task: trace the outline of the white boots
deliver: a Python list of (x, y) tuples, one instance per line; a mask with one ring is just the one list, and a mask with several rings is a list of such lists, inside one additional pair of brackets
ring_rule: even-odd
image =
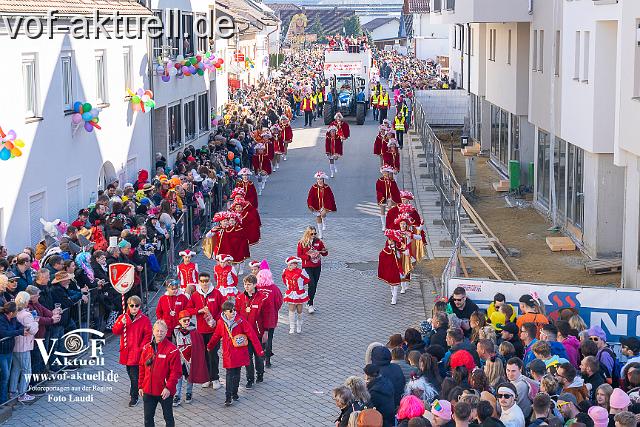
[(331, 163), (331, 161), (329, 166), (330, 172), (330, 178), (334, 178), (334, 163)]
[(382, 227), (382, 231), (385, 231), (386, 227), (385, 215), (381, 214), (380, 217)]
[(400, 293), (403, 294), (407, 293), (406, 292), (406, 288), (407, 290), (409, 286), (409, 283), (405, 282), (402, 282), (401, 285), (401, 289)]
[(334, 160), (333, 164), (330, 160), (330, 177), (334, 179), (334, 175), (338, 173), (337, 164)]
[(326, 230), (326, 225), (325, 218), (322, 218), (322, 230)]
[(392, 296), (391, 303), (392, 305), (396, 305), (397, 302), (398, 286), (391, 286), (391, 290)]
[(301, 333), (302, 329), (303, 320), (302, 313), (298, 313), (295, 311), (289, 311), (289, 324), (290, 322), (289, 334), (300, 333)]

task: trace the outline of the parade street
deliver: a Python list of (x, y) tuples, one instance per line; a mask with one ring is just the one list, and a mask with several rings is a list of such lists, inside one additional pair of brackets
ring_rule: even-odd
[[(217, 390), (194, 387), (193, 402), (173, 409), (177, 426), (207, 425), (222, 426), (333, 426), (336, 410), (330, 391), (351, 375), (362, 375), (366, 347), (373, 341), (385, 342), (389, 336), (419, 323), (425, 316), (419, 276), (415, 277), (406, 294), (399, 296), (397, 306), (390, 305), (390, 288), (376, 278), (378, 253), (384, 244), (375, 198), (374, 184), (379, 175), (379, 159), (371, 153), (378, 126), (369, 114), (364, 126), (357, 126), (350, 118), (351, 138), (345, 143), (344, 156), (339, 162), (336, 178), (327, 180), (336, 197), (338, 212), (329, 216), (323, 238), (330, 254), (324, 260), (315, 304), (317, 311), (313, 314), (306, 313), (302, 334), (289, 335), (286, 303), (280, 311), (280, 321), (275, 333), (273, 367), (265, 371), (265, 381), (245, 391), (245, 374), (243, 368), (239, 401), (229, 408), (224, 407), (224, 388)], [(320, 169), (328, 172), (328, 162), (324, 152), (324, 127), (318, 119), (312, 128), (300, 129), (302, 117), (293, 122), (294, 136), (287, 160), (269, 179), (260, 199), (260, 212), (263, 224), (261, 242), (252, 248), (252, 260), (268, 259), (276, 283), (282, 287), (280, 276), (286, 257), (295, 255), (296, 245), (305, 227), (314, 223), (306, 205), (307, 191), (314, 181), (313, 174)], [(112, 339), (105, 347), (105, 366), (86, 368), (77, 372), (116, 371), (120, 377), (117, 383), (87, 384), (108, 386), (106, 392), (93, 392), (93, 403), (50, 402), (46, 394), (30, 405), (16, 407), (9, 425), (84, 426), (88, 425), (139, 426), (142, 419), (143, 405), (127, 408), (129, 383), (124, 367), (118, 364), (118, 341)], [(199, 270), (212, 272), (213, 261), (206, 259), (197, 246)], [(56, 381), (57, 386), (83, 386), (82, 381)], [(89, 394), (81, 391), (70, 393), (79, 396)], [(398, 178), (400, 189), (403, 182), (401, 173)], [(51, 392), (50, 396), (70, 394)], [(164, 426), (161, 416), (155, 422)]]

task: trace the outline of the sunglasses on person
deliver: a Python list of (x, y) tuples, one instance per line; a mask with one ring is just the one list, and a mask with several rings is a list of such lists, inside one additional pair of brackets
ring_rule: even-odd
[(600, 338), (595, 336), (591, 336), (593, 337), (588, 338), (592, 341), (596, 342), (600, 341)]
[(499, 393), (495, 396), (499, 399), (509, 399), (515, 396), (512, 394), (501, 394)]
[(135, 308), (140, 307), (140, 304), (129, 304), (130, 309), (131, 308)]
[(200, 284), (201, 283), (205, 283), (209, 282), (210, 279), (206, 278), (208, 279), (199, 279)]
[(464, 301), (465, 297), (460, 297), (462, 298), (453, 298), (453, 301), (456, 302), (460, 302)]
[(560, 401), (558, 402), (557, 403), (557, 407), (560, 408), (571, 403), (572, 402)]

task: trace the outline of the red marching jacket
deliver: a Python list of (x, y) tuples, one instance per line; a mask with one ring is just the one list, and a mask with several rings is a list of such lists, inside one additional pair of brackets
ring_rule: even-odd
[[(119, 363), (126, 366), (133, 366), (138, 365), (143, 347), (150, 342), (152, 335), (152, 327), (150, 319), (140, 311), (138, 313), (132, 322), (127, 309), (127, 313), (120, 315), (113, 326), (112, 331), (114, 335), (121, 335), (120, 340), (120, 350)], [(126, 339), (124, 333), (125, 329), (124, 324), (126, 321)]]
[(260, 312), (258, 321), (261, 326), (261, 330), (263, 333), (265, 329), (275, 329), (278, 323), (278, 313), (283, 304), (283, 295), (280, 289), (274, 284), (258, 287), (258, 291), (264, 295), (264, 298)]
[[(157, 351), (155, 351), (150, 341), (143, 348), (139, 364), (139, 379), (138, 383), (139, 387), (146, 394), (153, 396), (160, 396), (165, 386), (170, 392), (171, 396), (175, 395), (176, 391), (176, 385), (182, 374), (180, 354), (177, 348), (172, 342), (165, 338), (164, 340), (157, 345)], [(153, 360), (151, 364), (147, 365), (149, 359)]]
[(343, 142), (341, 138), (337, 136), (338, 135), (333, 136), (328, 132), (325, 138), (325, 150), (326, 154), (332, 156), (336, 155), (341, 156), (343, 155)]
[(166, 295), (161, 296), (156, 307), (156, 311), (157, 319), (163, 319), (168, 326), (168, 330), (171, 331), (178, 325), (179, 316), (179, 312), (186, 309), (189, 299), (185, 294), (181, 293), (177, 295), (172, 296)]
[(373, 150), (374, 155), (378, 155), (378, 156), (382, 155), (382, 146), (384, 143), (385, 138), (380, 134), (378, 134), (376, 138), (374, 143)]
[(256, 188), (252, 181), (239, 180), (236, 184), (236, 188), (240, 188), (244, 189), (245, 193), (244, 198), (249, 202), (250, 202), (253, 207), (258, 208), (258, 197)]
[(400, 171), (400, 154), (397, 150), (393, 151), (388, 150), (382, 153), (383, 164), (388, 164), (386, 165), (392, 166), (396, 173)]
[[(321, 256), (327, 256), (328, 252), (325, 247), (323, 241), (315, 237), (310, 247), (303, 247), (301, 243), (298, 243), (297, 250), (297, 255), (302, 261), (302, 268), (311, 267), (319, 267), (321, 264)], [(312, 248), (317, 251), (318, 251), (320, 256), (316, 259), (312, 259), (312, 258), (308, 253)]]
[(255, 153), (252, 158), (252, 165), (256, 174), (263, 172), (268, 175), (272, 174), (271, 159), (267, 153)]
[(264, 329), (260, 323), (261, 313), (264, 301), (268, 298), (267, 293), (263, 293), (256, 290), (252, 296), (249, 296), (246, 291), (237, 296), (235, 304), (236, 311), (246, 318), (246, 319), (253, 328), (258, 336), (262, 336)]
[(207, 350), (213, 350), (222, 339), (223, 367), (226, 369), (241, 367), (249, 365), (249, 359), (248, 346), (242, 347), (235, 347), (232, 343), (232, 339), (243, 333), (251, 343), (255, 351), (261, 357), (265, 355), (256, 333), (247, 320), (240, 315), (236, 314), (234, 327), (230, 329), (222, 318), (218, 317), (215, 331), (207, 346)]
[(348, 139), (350, 136), (350, 129), (348, 123), (342, 121), (340, 125), (338, 125), (337, 121), (333, 121), (330, 125), (330, 126), (334, 126), (338, 129), (337, 134), (338, 136), (342, 136), (344, 139)]
[(338, 211), (335, 203), (335, 199), (331, 189), (327, 184), (322, 187), (318, 186), (318, 184), (314, 184), (310, 189), (308, 194), (307, 203), (309, 208), (313, 211), (319, 211), (324, 208), (326, 211), (333, 212)]
[(379, 205), (386, 204), (389, 199), (397, 204), (401, 203), (400, 192), (396, 182), (391, 178), (385, 179), (384, 177), (380, 177), (376, 182), (376, 190), (377, 202)]
[(214, 332), (214, 328), (210, 327), (206, 321), (204, 313), (197, 312), (206, 306), (207, 306), (214, 320), (219, 320), (222, 304), (224, 299), (218, 290), (216, 289), (210, 284), (207, 293), (204, 293), (199, 286), (196, 288), (196, 292), (193, 293), (187, 305), (187, 309), (192, 316), (196, 315), (197, 331), (202, 334), (210, 334)]
[(182, 261), (177, 267), (177, 275), (180, 282), (180, 287), (183, 291), (189, 284), (198, 284), (198, 268), (197, 264), (192, 262), (185, 264)]
[(390, 285), (395, 286), (399, 285), (401, 282), (401, 278), (402, 268), (400, 259), (397, 257), (396, 248), (397, 243), (391, 244), (388, 239), (384, 247), (379, 253), (378, 274), (378, 278), (382, 281)]
[(290, 125), (288, 124), (284, 126), (281, 126), (281, 139), (285, 142), (291, 142), (293, 137), (292, 129)]

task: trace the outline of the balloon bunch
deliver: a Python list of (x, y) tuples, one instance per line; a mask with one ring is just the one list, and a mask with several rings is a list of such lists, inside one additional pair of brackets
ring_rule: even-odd
[(153, 99), (153, 92), (142, 88), (140, 88), (134, 93), (131, 89), (126, 89), (131, 98), (130, 100), (131, 106), (133, 111), (141, 111), (146, 114), (146, 109), (151, 109), (155, 107), (155, 102)]
[(192, 57), (184, 58), (181, 54), (176, 57), (175, 61), (171, 60), (167, 61), (164, 65), (160, 64), (156, 66), (156, 72), (163, 82), (169, 82), (172, 76), (181, 79), (187, 76), (203, 76), (205, 71), (214, 71), (220, 69), (225, 61), (221, 58), (216, 58), (215, 54), (211, 52), (207, 52), (203, 54), (198, 54)]
[(78, 101), (74, 103), (74, 110), (75, 112), (72, 116), (72, 123), (75, 125), (80, 125), (81, 122), (84, 121), (84, 129), (88, 132), (92, 132), (94, 128), (99, 129), (102, 128), (98, 125), (99, 121), (99, 117), (98, 116), (100, 111), (96, 108), (93, 108), (90, 103), (83, 103)]
[(245, 58), (245, 68), (251, 68), (251, 69), (255, 68), (255, 64), (254, 61), (248, 58)]
[(235, 156), (234, 152), (228, 150), (227, 157), (229, 161), (233, 162), (232, 166), (236, 173), (240, 171), (240, 158)]
[(10, 130), (6, 135), (0, 126), (0, 146), (2, 147), (0, 150), (0, 160), (5, 161), (15, 157), (20, 157), (22, 154), (21, 148), (25, 146), (24, 141), (20, 139), (16, 139), (16, 133), (14, 130)]

